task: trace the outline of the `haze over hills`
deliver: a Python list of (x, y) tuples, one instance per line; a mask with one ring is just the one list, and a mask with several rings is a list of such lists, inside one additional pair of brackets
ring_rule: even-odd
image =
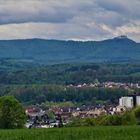
[(54, 40), (34, 39), (12, 40), (0, 40), (0, 59), (10, 59), (17, 61), (30, 62), (44, 64), (51, 64), (70, 63), (90, 62), (99, 63), (107, 62), (110, 63), (139, 63), (140, 61), (140, 43), (136, 43), (136, 42), (130, 39), (125, 36), (120, 36), (115, 38), (101, 41), (72, 41)]

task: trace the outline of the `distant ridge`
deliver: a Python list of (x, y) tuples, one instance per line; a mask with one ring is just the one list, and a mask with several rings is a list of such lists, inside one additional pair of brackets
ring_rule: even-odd
[(47, 64), (71, 63), (91, 62), (98, 63), (139, 63), (140, 61), (140, 43), (137, 43), (126, 36), (122, 35), (123, 36), (116, 37), (112, 39), (109, 39), (101, 41), (74, 41), (70, 40), (66, 41), (62, 40), (54, 40), (36, 39), (38, 38), (32, 39), (28, 39), (6, 40), (0, 40), (0, 59), (13, 59), (17, 61), (25, 61), (23, 60), (29, 61), (34, 63)]
[[(121, 36), (117, 36), (115, 37), (110, 39), (100, 40), (99, 41), (93, 40), (67, 40), (55, 39), (51, 39), (37, 38), (30, 38), (16, 39), (7, 39), (3, 40), (5, 39), (0, 39), (0, 41), (19, 41), (32, 40), (48, 41), (63, 41), (68, 42), (66, 41), (80, 42), (99, 42), (107, 40), (120, 39), (127, 39), (132, 41), (136, 43), (137, 42), (127, 37), (129, 36), (126, 35), (119, 35)], [(138, 41), (137, 43), (139, 43)]]

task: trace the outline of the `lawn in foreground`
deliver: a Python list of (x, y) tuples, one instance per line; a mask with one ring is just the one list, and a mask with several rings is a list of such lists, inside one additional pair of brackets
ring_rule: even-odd
[(0, 140), (140, 140), (140, 126), (112, 126), (108, 127), (84, 127), (70, 128), (52, 129), (30, 129), (12, 130), (0, 130)]

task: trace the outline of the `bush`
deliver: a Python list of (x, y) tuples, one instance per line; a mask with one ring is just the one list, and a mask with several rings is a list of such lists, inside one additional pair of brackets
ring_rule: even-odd
[(87, 126), (95, 126), (96, 125), (96, 121), (95, 118), (89, 117), (82, 119), (82, 125)]
[(81, 119), (77, 118), (72, 118), (68, 124), (66, 125), (69, 127), (75, 127), (82, 126), (82, 122)]
[(122, 124), (121, 115), (110, 115), (106, 116), (103, 118), (102, 119), (99, 125), (121, 125)]
[(108, 125), (112, 126), (119, 125), (132, 125), (136, 124), (136, 119), (134, 114), (133, 111), (130, 111), (126, 112), (122, 114), (118, 114), (110, 115), (103, 117), (100, 123), (100, 125)]
[(137, 123), (136, 118), (134, 112), (135, 111), (128, 111), (123, 114), (121, 116), (122, 125), (135, 125)]
[(136, 107), (135, 111), (134, 109), (135, 116), (137, 120), (137, 124), (139, 124), (140, 126), (140, 106)]

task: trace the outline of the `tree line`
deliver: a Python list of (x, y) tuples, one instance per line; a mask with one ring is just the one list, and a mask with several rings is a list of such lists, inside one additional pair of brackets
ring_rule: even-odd
[(38, 85), (0, 85), (0, 96), (9, 95), (11, 95), (15, 97), (21, 102), (26, 105), (35, 104), (39, 104), (47, 102), (63, 102), (70, 101), (74, 103), (93, 104), (105, 103), (108, 104), (118, 104), (118, 99), (122, 96), (124, 96), (132, 93), (135, 91), (122, 89), (112, 88), (114, 89), (103, 88), (83, 87), (84, 88), (69, 87), (62, 85), (40, 85), (36, 84)]

